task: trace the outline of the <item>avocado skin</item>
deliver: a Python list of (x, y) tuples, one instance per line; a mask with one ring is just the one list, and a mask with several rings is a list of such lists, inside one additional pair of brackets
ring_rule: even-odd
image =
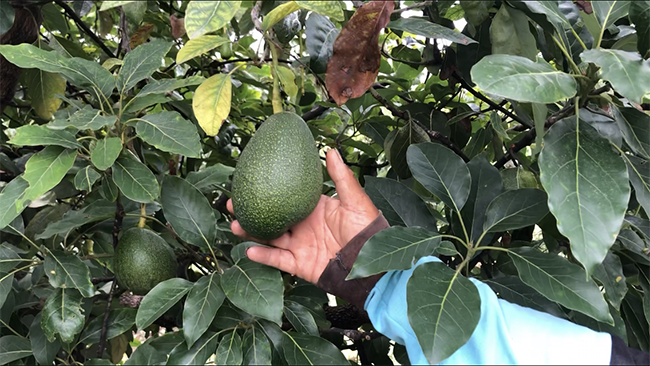
[(304, 220), (314, 210), (320, 198), (323, 183), (322, 166), (312, 134), (305, 122), (296, 114), (284, 112), (270, 116), (259, 128), (242, 152), (233, 175), (232, 188), (232, 199), (234, 213), (245, 232), (256, 238), (266, 240), (278, 238), (292, 226)]
[(177, 263), (173, 251), (165, 241), (153, 231), (143, 228), (133, 227), (124, 232), (120, 239), (114, 255), (114, 272), (120, 285), (138, 295), (144, 295), (159, 283), (176, 276)]

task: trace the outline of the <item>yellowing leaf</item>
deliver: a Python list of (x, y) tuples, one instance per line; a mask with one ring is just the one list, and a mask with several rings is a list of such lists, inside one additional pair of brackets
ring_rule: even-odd
[(288, 94), (291, 99), (292, 103), (294, 103), (297, 96), (298, 91), (298, 87), (296, 83), (295, 76), (292, 70), (287, 67), (279, 66), (277, 70), (278, 74), (279, 80), (286, 94)]
[(345, 20), (344, 14), (341, 6), (341, 2), (337, 1), (299, 1), (298, 4), (301, 8), (313, 11), (322, 15), (328, 16), (330, 18), (337, 21), (341, 21)]
[(66, 80), (57, 73), (51, 73), (36, 69), (24, 70), (25, 74), (27, 90), (31, 100), (31, 105), (39, 117), (46, 119), (50, 119), (55, 111), (57, 111), (62, 102), (62, 100), (54, 96), (57, 94), (64, 94), (66, 86)]
[(181, 64), (193, 58), (201, 55), (223, 44), (230, 42), (230, 40), (224, 37), (213, 35), (203, 35), (203, 36), (189, 40), (181, 49), (178, 53), (176, 59), (176, 64)]
[(200, 1), (194, 0), (189, 3), (187, 7), (185, 21), (185, 27), (188, 37), (191, 39), (199, 37), (204, 34), (212, 32), (221, 28), (228, 24), (233, 17), (237, 12), (241, 5), (241, 1)]
[(301, 7), (296, 1), (290, 1), (276, 7), (265, 16), (262, 23), (262, 29), (267, 30), (286, 16), (291, 13), (297, 10)]
[(228, 117), (231, 107), (232, 86), (229, 74), (218, 74), (211, 77), (199, 86), (195, 93), (192, 104), (194, 112), (199, 124), (206, 134), (213, 136), (217, 135), (224, 120)]

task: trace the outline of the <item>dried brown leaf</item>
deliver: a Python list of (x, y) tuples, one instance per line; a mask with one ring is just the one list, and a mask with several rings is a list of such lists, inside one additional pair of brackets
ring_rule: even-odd
[(170, 17), (171, 30), (172, 36), (176, 39), (183, 37), (186, 33), (186, 31), (184, 25), (184, 18), (179, 18), (174, 14), (173, 13)]
[(381, 56), (378, 44), (379, 34), (390, 20), (390, 15), (394, 9), (394, 1), (372, 1), (360, 7), (343, 28), (335, 41), (333, 47), (333, 54), (328, 63), (326, 75), (326, 88), (339, 107), (349, 99), (362, 96), (374, 82), (378, 74), (381, 60)]
[(154, 24), (150, 23), (146, 23), (137, 30), (131, 37), (129, 43), (131, 49), (134, 49), (138, 46), (144, 43), (148, 40), (150, 35), (154, 28)]

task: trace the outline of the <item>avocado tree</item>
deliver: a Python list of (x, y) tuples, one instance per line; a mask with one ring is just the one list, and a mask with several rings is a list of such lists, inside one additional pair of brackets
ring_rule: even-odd
[[(650, 1), (350, 1), (16, 1), (0, 1), (0, 105), (2, 109), (0, 141), (0, 364), (345, 364), (409, 364), (405, 349), (374, 330), (365, 312), (292, 275), (248, 260), (244, 250), (253, 244), (233, 235), (226, 205), (237, 160), (258, 127), (273, 113), (292, 112), (306, 120), (322, 159), (326, 149), (336, 148), (392, 227), (373, 236), (362, 249), (349, 278), (408, 268), (422, 256), (437, 255), (443, 263), (425, 263), (415, 271), (407, 286), (408, 317), (427, 358), (433, 364), (445, 359), (468, 340), (480, 317), (480, 299), (468, 277), (486, 282), (501, 298), (624, 338), (629, 346), (650, 351), (650, 82)], [(134, 228), (150, 239), (128, 242), (134, 264), (118, 266), (114, 262), (124, 233)], [(128, 283), (150, 274), (159, 284), (131, 292)], [(170, 257), (172, 250), (175, 264), (148, 264), (137, 255)], [(323, 164), (323, 195), (336, 192)]]

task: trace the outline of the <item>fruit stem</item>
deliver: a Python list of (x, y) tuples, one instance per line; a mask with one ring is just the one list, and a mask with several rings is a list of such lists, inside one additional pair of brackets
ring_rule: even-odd
[(146, 204), (142, 203), (141, 204), (141, 208), (140, 219), (138, 223), (138, 227), (140, 228), (144, 228), (145, 227), (146, 219)]
[(280, 91), (279, 81), (278, 64), (278, 52), (274, 42), (271, 41), (269, 36), (268, 43), (271, 50), (272, 58), (272, 66), (271, 68), (273, 80), (273, 92), (272, 99), (273, 113), (279, 113), (283, 111), (281, 98)]

